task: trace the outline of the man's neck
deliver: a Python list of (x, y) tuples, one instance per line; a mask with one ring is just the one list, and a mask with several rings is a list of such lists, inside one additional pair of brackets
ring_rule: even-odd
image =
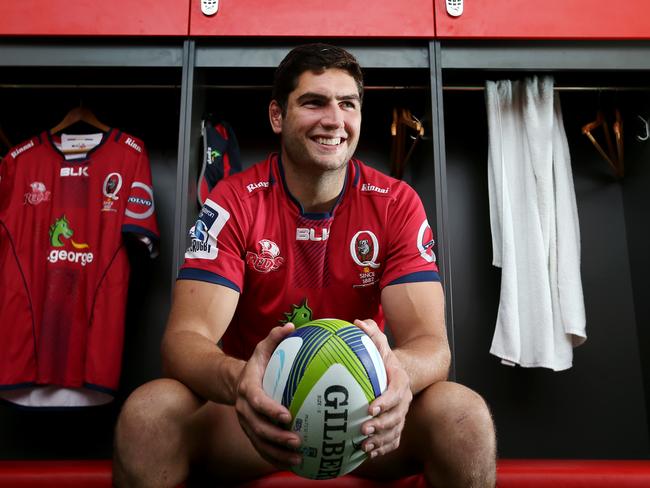
[(346, 165), (337, 170), (317, 173), (309, 173), (302, 171), (298, 171), (291, 165), (285, 165), (284, 168), (285, 181), (288, 188), (293, 197), (297, 199), (306, 213), (324, 213), (331, 212), (344, 186), (348, 166)]

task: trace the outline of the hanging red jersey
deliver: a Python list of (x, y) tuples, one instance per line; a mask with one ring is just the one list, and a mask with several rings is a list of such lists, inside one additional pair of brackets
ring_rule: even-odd
[(113, 129), (105, 133), (85, 136), (71, 136), (67, 142), (84, 137), (95, 140), (91, 150), (70, 156), (59, 151), (67, 135), (53, 137), (46, 132), (12, 149), (0, 165), (0, 335), (3, 351), (0, 355), (0, 389), (4, 397), (30, 406), (49, 405), (47, 398), (20, 395), (49, 385), (83, 393), (74, 399), (57, 398), (56, 405), (94, 404), (109, 401), (117, 388), (120, 375), (129, 266), (122, 233), (132, 233), (148, 245), (150, 254), (154, 255), (158, 234), (148, 156), (142, 140)]
[(406, 282), (439, 280), (433, 249), (433, 237), (422, 203), (413, 189), (405, 183), (385, 175), (354, 159), (350, 161), (344, 187), (332, 212), (320, 214), (305, 213), (285, 185), (281, 161), (275, 154), (265, 161), (221, 181), (209, 195), (190, 234), (192, 240), (178, 277), (221, 284), (240, 292), (240, 298), (234, 318), (223, 338), (224, 351), (240, 358), (248, 358), (257, 343), (267, 335), (270, 329), (283, 321), (290, 320), (298, 325), (310, 319), (332, 317), (348, 320), (372, 318), (383, 328), (383, 315), (380, 304), (380, 291), (386, 286)]

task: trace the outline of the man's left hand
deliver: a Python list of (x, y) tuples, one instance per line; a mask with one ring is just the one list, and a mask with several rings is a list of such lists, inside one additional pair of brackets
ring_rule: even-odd
[(369, 405), (369, 413), (373, 418), (365, 422), (362, 426), (361, 433), (369, 437), (363, 442), (362, 448), (372, 458), (389, 453), (399, 447), (401, 434), (405, 424), (405, 419), (413, 396), (411, 390), (409, 377), (396, 355), (391, 349), (386, 336), (379, 328), (373, 319), (355, 320), (354, 324), (366, 332), (376, 346), (384, 362), (387, 375), (387, 389)]

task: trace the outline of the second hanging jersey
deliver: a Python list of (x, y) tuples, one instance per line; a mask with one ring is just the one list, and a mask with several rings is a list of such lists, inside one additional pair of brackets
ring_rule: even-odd
[[(59, 150), (60, 141), (46, 132), (12, 149), (0, 165), (0, 343), (0, 390), (11, 398), (11, 393), (40, 387), (53, 386), (77, 391), (102, 392), (107, 400), (117, 389), (121, 366), (125, 311), (129, 274), (128, 258), (122, 233), (132, 233), (147, 244), (153, 254), (158, 236), (148, 155), (141, 140), (114, 129), (97, 136), (98, 144), (78, 159), (71, 159)], [(101, 402), (102, 397), (88, 396), (89, 404)]]
[(380, 302), (381, 291), (385, 286), (408, 282), (440, 280), (433, 250), (433, 237), (422, 203), (413, 189), (405, 183), (389, 177), (355, 159), (349, 162), (345, 185), (332, 212), (319, 214), (306, 213), (285, 185), (281, 160), (276, 154), (242, 172), (223, 179), (209, 195), (190, 234), (192, 240), (178, 278), (206, 281), (229, 287), (241, 294), (234, 318), (222, 339), (225, 352), (246, 360), (258, 342), (283, 321), (293, 321), (297, 326), (311, 319), (330, 317), (348, 320), (372, 318), (383, 328), (383, 315)]

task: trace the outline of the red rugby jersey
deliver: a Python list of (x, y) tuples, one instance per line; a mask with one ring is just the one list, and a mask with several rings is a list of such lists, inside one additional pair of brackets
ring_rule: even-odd
[(257, 343), (266, 336), (271, 328), (288, 319), (298, 324), (311, 319), (330, 317), (348, 320), (372, 318), (383, 328), (383, 315), (380, 303), (380, 291), (384, 286), (406, 282), (440, 280), (433, 250), (434, 240), (422, 203), (413, 189), (404, 182), (387, 176), (355, 159), (350, 161), (344, 187), (331, 213), (315, 214), (305, 213), (286, 187), (281, 163), (277, 155), (271, 155), (268, 159), (221, 181), (209, 195), (190, 234), (192, 240), (178, 278), (211, 282), (232, 288), (241, 294), (234, 318), (223, 338), (223, 347), (226, 352), (240, 358), (248, 358)]
[(112, 394), (117, 388), (120, 374), (129, 265), (122, 234), (134, 233), (149, 245), (152, 253), (158, 237), (148, 156), (142, 140), (113, 129), (97, 137), (100, 143), (79, 159), (67, 160), (57, 147), (60, 140), (45, 132), (12, 149), (0, 165), (0, 335), (3, 351), (0, 355), (0, 391), (41, 385), (55, 385), (68, 388), (84, 388)]

